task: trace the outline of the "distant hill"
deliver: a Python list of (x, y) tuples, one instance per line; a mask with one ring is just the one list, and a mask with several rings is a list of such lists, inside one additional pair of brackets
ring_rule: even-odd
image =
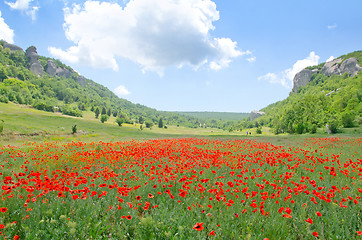
[(35, 108), (46, 111), (59, 111), (66, 115), (81, 117), (83, 111), (90, 110), (95, 113), (99, 110), (99, 119), (102, 114), (121, 117), (122, 121), (131, 123), (136, 122), (146, 122), (156, 125), (161, 117), (165, 125), (178, 125), (195, 128), (200, 126), (204, 122), (192, 116), (187, 116), (175, 113), (161, 111), (138, 104), (135, 104), (125, 99), (120, 98), (107, 88), (95, 82), (80, 75), (70, 67), (64, 64), (58, 60), (38, 55), (35, 47), (31, 46), (24, 53), (23, 49), (15, 45), (0, 41), (0, 102), (14, 102), (14, 103), (31, 105)]
[(224, 112), (206, 112), (208, 111), (202, 112), (186, 112), (176, 111), (175, 113), (183, 115), (190, 116), (200, 119), (205, 120), (224, 120), (239, 121), (248, 117), (249, 117), (250, 114), (248, 113), (244, 113)]
[(265, 114), (252, 122), (243, 122), (244, 126), (261, 125), (272, 127), (275, 133), (296, 133), (315, 132), (318, 127), (325, 127), (327, 123), (332, 132), (336, 132), (339, 127), (352, 127), (361, 126), (362, 122), (362, 51), (357, 51), (342, 56), (329, 62), (306, 68), (296, 75), (293, 82), (293, 91), (285, 100), (274, 103), (262, 109)]

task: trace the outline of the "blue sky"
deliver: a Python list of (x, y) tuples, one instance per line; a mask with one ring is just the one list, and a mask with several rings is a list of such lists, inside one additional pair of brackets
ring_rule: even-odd
[(116, 0), (103, 1), (29, 0), (0, 0), (0, 37), (25, 49), (32, 45), (36, 46), (40, 55), (59, 59), (86, 77), (104, 85), (121, 97), (159, 110), (178, 111), (211, 111), (248, 112), (261, 109), (267, 105), (286, 98), (292, 88), (292, 79), (297, 72), (309, 65), (314, 65), (356, 50), (362, 50), (362, 1), (356, 0), (281, 1), (257, 0)]

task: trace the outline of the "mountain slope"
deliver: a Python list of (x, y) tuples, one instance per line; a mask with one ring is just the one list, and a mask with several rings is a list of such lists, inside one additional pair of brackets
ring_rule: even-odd
[[(288, 98), (284, 100), (270, 105), (261, 110), (266, 114), (252, 122), (272, 127), (276, 134), (285, 132), (292, 133), (296, 133), (315, 132), (317, 127), (324, 127), (327, 123), (332, 131), (336, 131), (338, 127), (347, 127), (360, 126), (362, 122), (361, 113), (362, 115), (362, 73), (361, 68), (357, 64), (362, 65), (362, 51), (358, 51), (339, 57), (332, 62), (324, 63), (317, 66), (309, 67), (301, 72), (301, 78), (306, 77), (305, 86), (294, 87)], [(356, 71), (348, 72), (345, 67), (353, 60), (356, 65), (352, 66)], [(310, 74), (303, 74), (303, 71), (309, 71)], [(294, 83), (295, 84), (298, 77), (297, 73)]]
[(0, 102), (6, 102), (10, 101), (15, 103), (31, 105), (39, 110), (52, 111), (60, 111), (64, 114), (81, 117), (84, 110), (90, 109), (95, 112), (98, 108), (101, 114), (106, 114), (115, 116), (119, 116), (126, 122), (147, 122), (155, 125), (162, 117), (164, 124), (177, 125), (181, 125), (191, 127), (198, 127), (202, 121), (192, 116), (185, 116), (175, 113), (158, 111), (154, 109), (138, 104), (134, 104), (128, 100), (117, 97), (114, 93), (105, 87), (95, 82), (80, 75), (70, 67), (65, 65), (57, 60), (37, 55), (36, 48), (31, 46), (25, 52), (19, 47), (0, 40)]

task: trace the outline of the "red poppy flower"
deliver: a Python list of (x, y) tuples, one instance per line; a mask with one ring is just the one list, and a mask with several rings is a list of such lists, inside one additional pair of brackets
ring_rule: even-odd
[(129, 215), (125, 217), (129, 220), (133, 219), (132, 218), (132, 217), (133, 216)]
[(306, 219), (305, 221), (311, 224), (313, 224), (313, 220), (310, 218)]
[(193, 230), (194, 228), (195, 230), (200, 231), (204, 229), (203, 224), (204, 223), (197, 223), (193, 226)]
[(141, 198), (141, 196), (136, 196), (136, 199), (139, 201)]
[(148, 198), (154, 198), (154, 195), (153, 195), (150, 193), (149, 192)]
[(5, 207), (1, 207), (0, 210), (0, 212), (7, 212), (7, 208)]
[(359, 235), (357, 236), (361, 236), (362, 235), (362, 231), (357, 231), (355, 232)]
[(313, 232), (313, 236), (318, 237), (318, 233), (317, 232)]
[(14, 238), (14, 240), (18, 240), (20, 237), (17, 235), (15, 235)]
[(318, 210), (316, 213), (317, 216), (321, 217), (322, 215)]
[(210, 232), (209, 235), (209, 236), (213, 236), (211, 235), (215, 236), (216, 235), (214, 230)]

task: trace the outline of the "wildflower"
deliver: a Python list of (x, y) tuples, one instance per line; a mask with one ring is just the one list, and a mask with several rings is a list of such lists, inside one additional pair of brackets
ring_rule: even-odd
[(193, 226), (193, 230), (194, 228), (195, 230), (200, 231), (204, 229), (203, 224), (204, 223), (197, 223)]
[(317, 232), (313, 232), (313, 236), (317, 237), (318, 239), (318, 233)]
[(322, 215), (318, 210), (316, 213), (317, 216), (321, 217)]
[(305, 221), (311, 224), (313, 224), (313, 220), (310, 218), (306, 219)]
[(4, 212), (3, 213), (7, 212), (7, 208), (5, 207), (1, 207), (0, 210), (0, 212)]
[(209, 234), (209, 236), (215, 236), (216, 235), (214, 230), (212, 230)]

